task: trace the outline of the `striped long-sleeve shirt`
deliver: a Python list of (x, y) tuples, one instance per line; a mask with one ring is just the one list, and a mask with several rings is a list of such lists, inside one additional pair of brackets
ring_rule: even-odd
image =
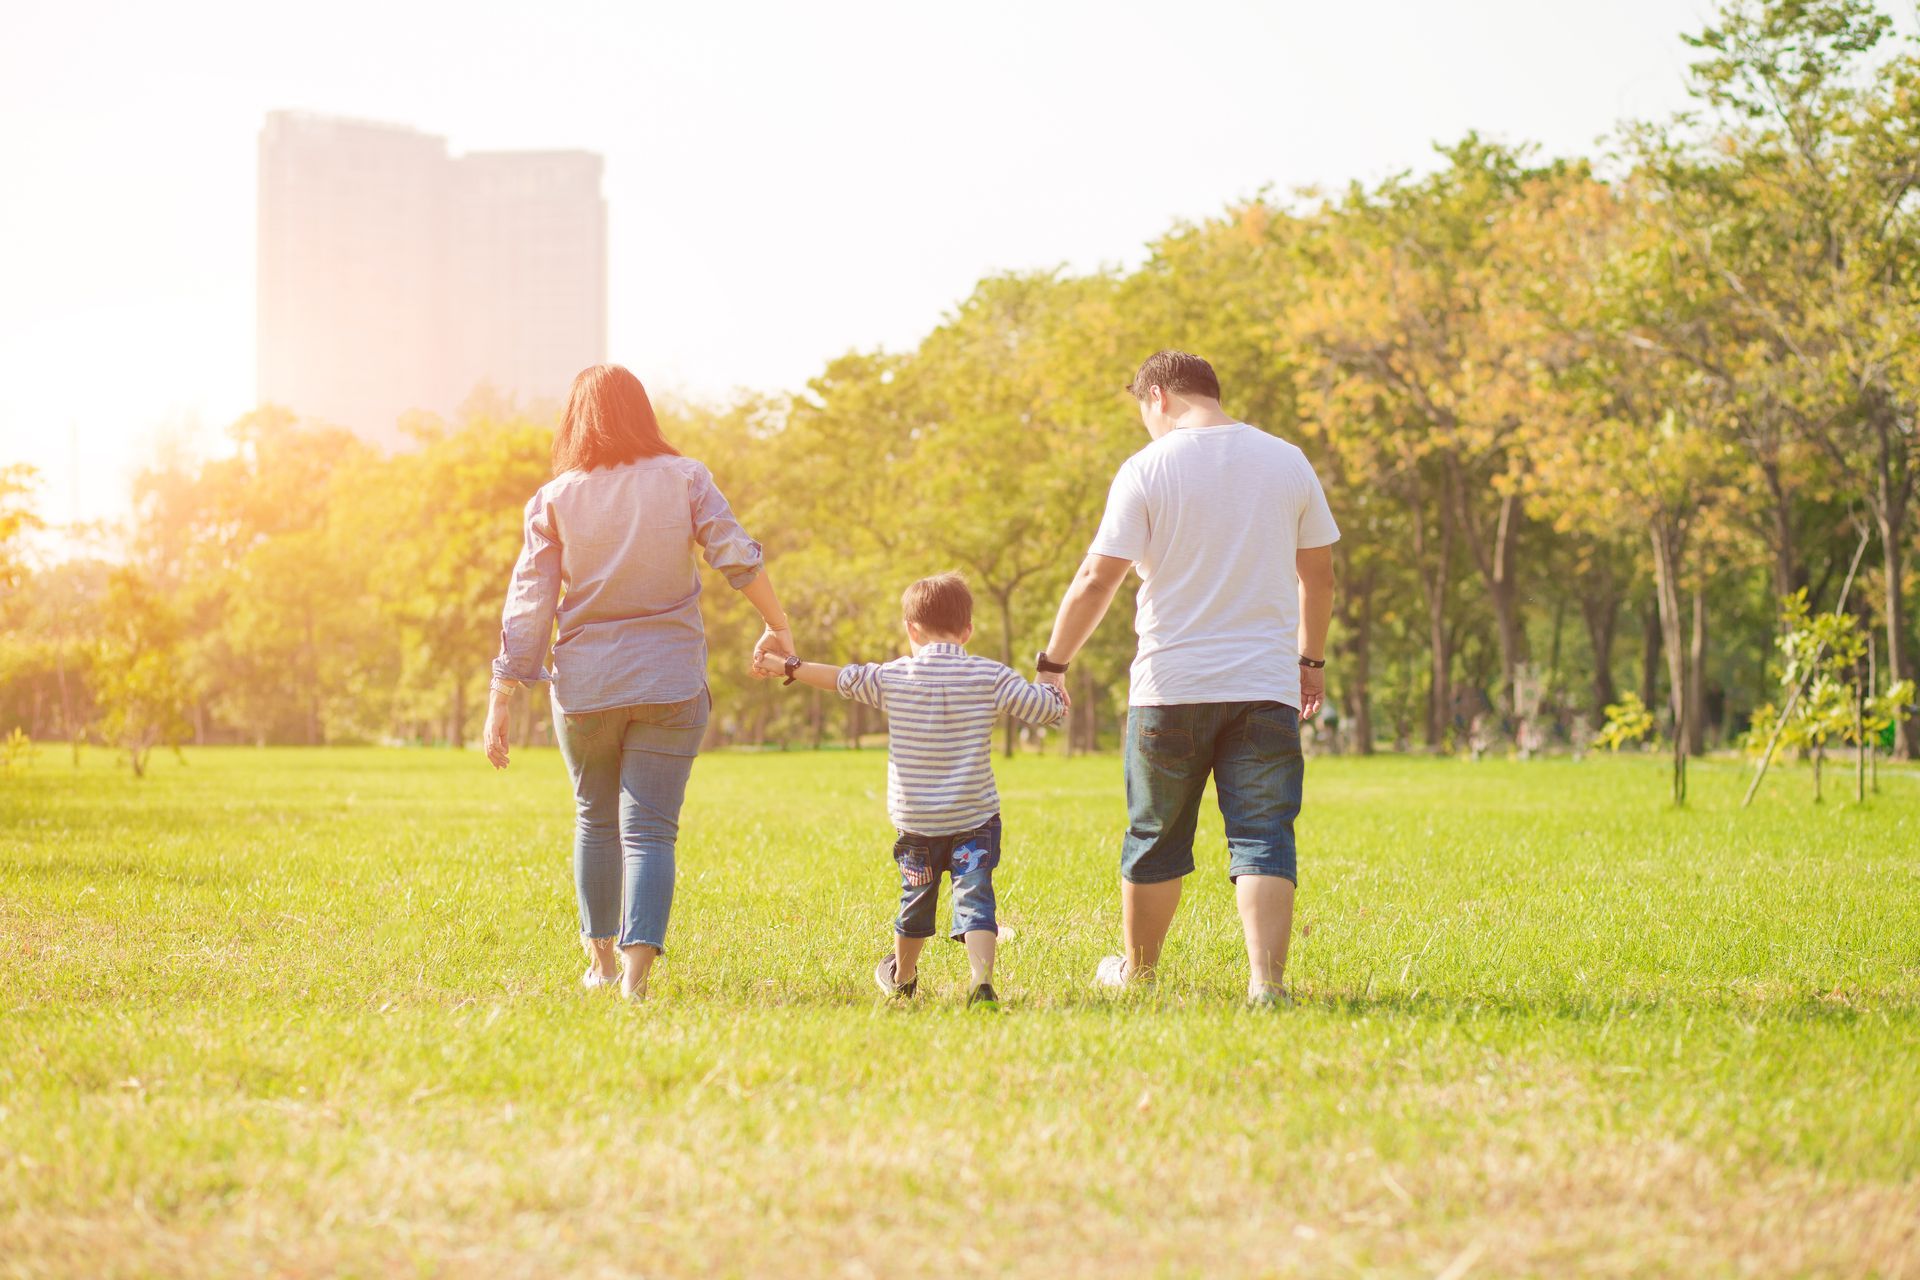
[(894, 826), (917, 835), (940, 836), (974, 829), (999, 811), (999, 802), (991, 764), (991, 736), (996, 715), (1004, 712), (1025, 723), (1050, 726), (1063, 720), (1068, 709), (1056, 689), (1026, 681), (1000, 662), (967, 654), (959, 644), (936, 643), (923, 646), (917, 655), (882, 664), (849, 665), (841, 670), (836, 687), (842, 696), (881, 708), (889, 718), (888, 807)]

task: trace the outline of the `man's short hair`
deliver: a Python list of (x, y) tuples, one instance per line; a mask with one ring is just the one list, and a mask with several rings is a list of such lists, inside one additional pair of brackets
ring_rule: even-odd
[(1171, 394), (1203, 396), (1217, 401), (1222, 396), (1218, 379), (1210, 363), (1199, 356), (1176, 350), (1161, 350), (1147, 358), (1125, 389), (1138, 400), (1144, 401), (1151, 386), (1158, 385)]
[(970, 628), (973, 602), (967, 583), (959, 573), (948, 572), (914, 582), (903, 592), (902, 605), (904, 619), (924, 631), (947, 636), (959, 636)]

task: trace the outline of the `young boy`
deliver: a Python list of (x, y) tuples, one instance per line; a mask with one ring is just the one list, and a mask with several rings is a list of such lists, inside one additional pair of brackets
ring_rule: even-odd
[(938, 884), (943, 870), (952, 877), (952, 938), (964, 941), (972, 974), (968, 1006), (998, 1007), (991, 981), (998, 933), (992, 875), (1001, 854), (1001, 819), (990, 759), (992, 726), (1000, 712), (1032, 725), (1053, 725), (1065, 717), (1068, 705), (1058, 689), (1028, 682), (1002, 664), (964, 652), (972, 631), (972, 594), (959, 574), (947, 573), (913, 583), (902, 596), (903, 616), (913, 655), (886, 663), (836, 667), (763, 653), (757, 661), (760, 674), (781, 676), (881, 708), (889, 717), (888, 807), (898, 835), (893, 852), (903, 883), (892, 954), (881, 960), (874, 977), (884, 995), (911, 999), (917, 987), (917, 962), (926, 941), (933, 935)]

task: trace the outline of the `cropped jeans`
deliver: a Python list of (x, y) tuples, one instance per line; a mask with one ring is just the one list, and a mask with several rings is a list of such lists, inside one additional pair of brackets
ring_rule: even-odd
[(582, 936), (597, 940), (615, 938), (621, 947), (645, 944), (663, 951), (674, 891), (678, 820), (694, 759), (703, 738), (712, 700), (705, 691), (680, 703), (634, 705), (575, 715), (555, 714), (560, 749), (574, 787), (577, 806), (574, 863)]

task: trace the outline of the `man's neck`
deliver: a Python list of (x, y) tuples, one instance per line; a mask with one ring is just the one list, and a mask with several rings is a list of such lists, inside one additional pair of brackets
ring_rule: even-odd
[(1225, 413), (1217, 401), (1196, 399), (1187, 402), (1180, 412), (1171, 416), (1171, 424), (1168, 429), (1169, 434), (1173, 431), (1199, 429), (1237, 424), (1239, 420)]

